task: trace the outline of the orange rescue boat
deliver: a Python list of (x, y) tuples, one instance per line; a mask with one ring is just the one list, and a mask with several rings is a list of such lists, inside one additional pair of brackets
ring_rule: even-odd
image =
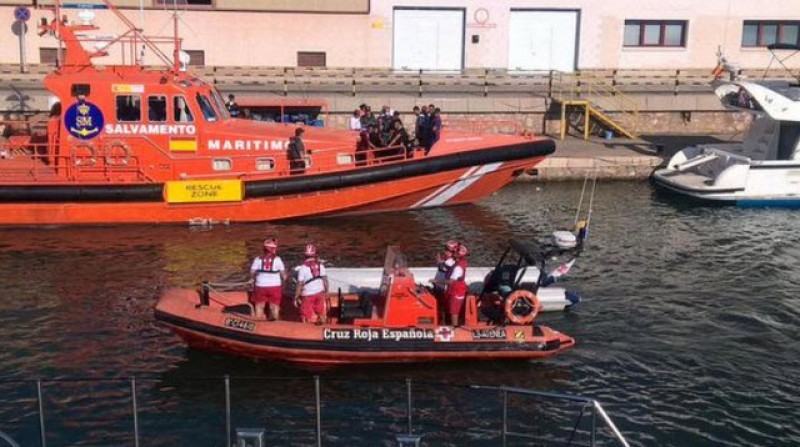
[[(468, 295), (462, 327), (441, 325), (436, 299), (427, 288), (416, 283), (405, 262), (405, 258), (396, 247), (388, 247), (380, 291), (375, 295), (347, 295), (339, 293), (329, 294), (327, 300), (327, 323), (322, 325), (300, 322), (289, 299), (284, 297), (282, 313), (289, 321), (254, 320), (246, 291), (217, 292), (205, 283), (201, 290), (187, 289), (169, 289), (160, 297), (155, 309), (156, 319), (176, 332), (192, 348), (215, 351), (259, 359), (322, 365), (358, 363), (390, 363), (459, 360), (537, 359), (552, 356), (575, 345), (574, 339), (553, 329), (532, 322), (527, 324), (499, 324), (482, 321), (476, 296)], [(540, 306), (532, 294), (532, 312), (526, 313), (527, 321), (534, 320)]]
[[(0, 225), (171, 223), (262, 221), (324, 215), (368, 213), (470, 203), (490, 195), (555, 150), (551, 139), (516, 136), (461, 133), (444, 130), (428, 155), (401, 147), (370, 149), (359, 147), (357, 132), (308, 127), (304, 136), (305, 157), (291, 164), (287, 152), (295, 126), (232, 118), (215, 86), (197, 77), (181, 61), (181, 44), (175, 23), (175, 37), (147, 37), (106, 0), (101, 0), (128, 29), (114, 39), (93, 37), (96, 26), (62, 19), (59, 0), (52, 6), (57, 19), (41, 25), (41, 33), (53, 35), (65, 49), (60, 66), (43, 81), (57, 101), (45, 126), (14, 126), (11, 138), (0, 138)], [(145, 67), (140, 56), (142, 46), (147, 48), (149, 62), (156, 56), (164, 63), (164, 68)], [(120, 56), (123, 64), (94, 65), (93, 58)]]

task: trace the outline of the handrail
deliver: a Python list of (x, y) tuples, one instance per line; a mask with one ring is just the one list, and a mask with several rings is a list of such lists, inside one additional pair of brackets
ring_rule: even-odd
[[(508, 431), (508, 394), (514, 394), (546, 398), (583, 404), (578, 418), (571, 432), (566, 445), (583, 445), (593, 447), (599, 445), (596, 439), (598, 429), (594, 418), (598, 416), (611, 433), (604, 433), (613, 437), (623, 447), (630, 447), (627, 441), (599, 402), (593, 398), (550, 392), (538, 391), (514, 387), (470, 385), (456, 385), (438, 382), (416, 381), (407, 378), (403, 381), (380, 379), (355, 380), (335, 377), (325, 378), (325, 382), (357, 382), (362, 383), (403, 384), (405, 411), (397, 413), (398, 418), (392, 420), (389, 424), (396, 424), (402, 419), (406, 428), (404, 435), (421, 437), (418, 431), (415, 435), (414, 410), (413, 386), (432, 386), (438, 388), (447, 387), (453, 390), (482, 390), (501, 391), (503, 395), (501, 442), (505, 446), (507, 436), (545, 441), (551, 446), (561, 442), (558, 438)], [(163, 376), (145, 376), (129, 377), (76, 377), (42, 378), (0, 378), (0, 384), (17, 384), (30, 390), (30, 383), (35, 385), (34, 398), (38, 408), (38, 421), (41, 446), (45, 446), (48, 426), (44, 403), (53, 401), (45, 399), (45, 384), (64, 383), (95, 383), (118, 384), (126, 389), (131, 407), (132, 430), (130, 434), (134, 445), (139, 445), (141, 433), (138, 425), (140, 408), (137, 403), (142, 387), (136, 384), (157, 384), (163, 381)], [(300, 382), (312, 379), (314, 384), (314, 426), (301, 430), (309, 434), (313, 431), (318, 443), (323, 437), (323, 397), (321, 393), (321, 379), (319, 375), (305, 377), (291, 376), (198, 376), (184, 376), (180, 380), (188, 384), (204, 383), (203, 387), (212, 386), (213, 382), (221, 382), (220, 391), (224, 393), (225, 403), (224, 415), (225, 425), (225, 434), (220, 431), (219, 435), (230, 445), (233, 424), (232, 405), (238, 403), (232, 399), (231, 386), (232, 382), (262, 381), (295, 381)], [(588, 434), (590, 441), (581, 443), (573, 441), (587, 406), (591, 406), (591, 430)], [(6, 440), (13, 447), (20, 447), (7, 435), (0, 431), (0, 440)], [(441, 426), (441, 430), (449, 430), (446, 424)], [(420, 421), (416, 426), (421, 427), (424, 422)], [(558, 425), (554, 425), (553, 429), (559, 429)]]
[(8, 435), (7, 435), (1, 431), (0, 432), (0, 438), (8, 444), (9, 444), (9, 447), (20, 447), (18, 443), (17, 443)]
[[(627, 441), (603, 408), (599, 401), (595, 399), (586, 397), (558, 393), (537, 391), (533, 390), (514, 387), (500, 386), (484, 386), (474, 385), (470, 388), (477, 389), (499, 391), (505, 394), (508, 393), (566, 401), (578, 402), (591, 405), (601, 417), (604, 422), (612, 432), (616, 440), (624, 447), (630, 447)], [(504, 410), (508, 400), (504, 398)], [(507, 425), (504, 419), (504, 428)], [(512, 433), (505, 433), (509, 435)]]

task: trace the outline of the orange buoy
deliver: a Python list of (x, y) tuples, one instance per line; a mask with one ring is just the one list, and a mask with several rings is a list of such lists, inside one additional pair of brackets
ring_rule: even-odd
[(529, 324), (533, 322), (541, 308), (540, 302), (537, 296), (533, 293), (527, 290), (517, 290), (509, 295), (506, 299), (505, 304), (505, 315), (511, 323), (521, 325)]

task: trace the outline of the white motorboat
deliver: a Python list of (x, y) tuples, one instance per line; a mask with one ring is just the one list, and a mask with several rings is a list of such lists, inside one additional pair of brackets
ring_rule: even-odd
[[(656, 170), (651, 178), (656, 186), (682, 195), (713, 202), (734, 204), (741, 206), (777, 206), (800, 207), (800, 76), (790, 81), (755, 81), (742, 79), (736, 76), (736, 70), (730, 70), (732, 74), (727, 82), (715, 81), (715, 92), (726, 108), (749, 112), (753, 119), (744, 139), (741, 143), (699, 145), (686, 148), (672, 156), (666, 167)], [(798, 46), (774, 45), (769, 47), (770, 51), (785, 50), (800, 51)]]
[[(566, 265), (571, 266), (581, 247), (574, 246), (567, 248), (537, 243), (527, 243), (512, 241), (509, 247), (500, 259), (495, 267), (469, 267), (465, 278), (471, 293), (480, 296), (487, 293), (496, 292), (503, 296), (508, 296), (512, 291), (521, 289), (534, 291), (541, 305), (541, 311), (563, 311), (576, 305), (582, 300), (576, 292), (553, 285), (553, 277), (563, 276), (569, 268), (559, 267), (562, 272), (541, 274), (545, 261), (553, 259), (558, 255), (567, 255), (570, 259)], [(329, 283), (329, 290), (343, 293), (378, 292), (381, 283), (383, 268), (345, 268), (327, 267), (326, 272)], [(426, 283), (435, 277), (437, 269), (433, 267), (413, 267), (409, 269), (418, 282)]]

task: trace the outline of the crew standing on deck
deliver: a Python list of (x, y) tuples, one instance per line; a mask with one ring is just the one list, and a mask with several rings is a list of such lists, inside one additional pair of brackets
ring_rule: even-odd
[(299, 127), (295, 129), (295, 136), (291, 138), (288, 147), (288, 155), (290, 167), (290, 175), (304, 174), (306, 167), (306, 149), (302, 137), (304, 133), (304, 129)]
[(240, 113), (239, 107), (235, 100), (235, 96), (232, 94), (228, 94), (228, 100), (225, 105), (231, 117), (235, 118), (239, 117)]
[(433, 281), (433, 293), (437, 300), (440, 316), (440, 320), (444, 320), (442, 317), (445, 313), (448, 304), (446, 298), (446, 281), (451, 270), (456, 265), (456, 256), (459, 245), (457, 241), (453, 240), (449, 240), (445, 245), (445, 250), (441, 253), (437, 253), (437, 271)]
[(317, 316), (317, 324), (326, 324), (325, 299), (329, 287), (324, 265), (320, 261), (317, 255), (316, 245), (308, 244), (305, 249), (304, 253), (306, 258), (302, 264), (295, 268), (297, 275), (297, 283), (294, 301), (295, 305), (300, 307), (301, 314), (303, 322), (311, 322), (314, 316)]
[(268, 305), (270, 320), (278, 320), (280, 315), (280, 307), (282, 299), (283, 282), (287, 277), (283, 261), (277, 254), (277, 239), (269, 238), (263, 242), (264, 255), (255, 258), (251, 264), (250, 273), (255, 283), (252, 298), (255, 309), (255, 317), (262, 320), (265, 316), (265, 305)]
[(466, 257), (468, 253), (467, 247), (463, 245), (459, 245), (456, 254), (456, 261), (452, 268), (448, 273), (446, 281), (447, 286), (445, 295), (450, 317), (450, 322), (452, 326), (459, 326), (459, 319), (464, 307), (468, 288), (465, 280), (467, 267), (467, 262)]

